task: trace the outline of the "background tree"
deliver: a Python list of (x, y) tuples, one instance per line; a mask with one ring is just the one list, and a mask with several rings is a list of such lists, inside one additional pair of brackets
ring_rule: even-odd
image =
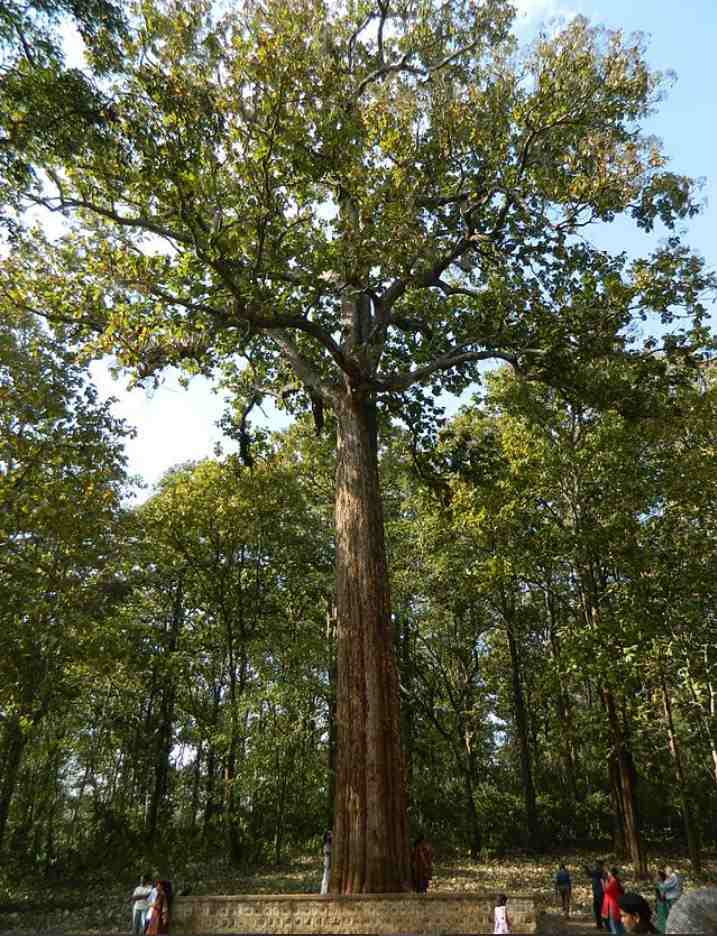
[(101, 628), (95, 630), (114, 598), (108, 570), (119, 526), (121, 496), (126, 482), (123, 443), (129, 430), (110, 414), (110, 402), (100, 403), (86, 371), (61, 342), (53, 339), (31, 316), (4, 305), (0, 327), (0, 676), (0, 847), (16, 788), (23, 752), (45, 719), (65, 710), (79, 692), (84, 658), (96, 656), (103, 639)]

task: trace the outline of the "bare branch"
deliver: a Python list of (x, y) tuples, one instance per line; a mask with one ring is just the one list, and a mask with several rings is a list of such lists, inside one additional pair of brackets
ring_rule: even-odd
[(389, 375), (372, 381), (366, 388), (377, 391), (402, 391), (414, 384), (422, 382), (435, 373), (451, 369), (464, 364), (494, 359), (502, 360), (510, 364), (517, 369), (518, 365), (516, 356), (507, 352), (496, 349), (490, 349), (479, 351), (472, 351), (464, 350), (477, 342), (467, 342), (440, 356), (429, 364), (411, 371)]
[(427, 70), (427, 75), (430, 75), (445, 67), (463, 55), (473, 51), (480, 43), (483, 37), (480, 37), (467, 45), (446, 56), (446, 57), (435, 65), (431, 66)]
[(86, 210), (105, 218), (122, 227), (148, 231), (164, 238), (188, 245), (193, 243), (192, 237), (161, 225), (149, 218), (141, 216), (135, 217), (126, 217), (119, 214), (114, 210), (96, 205), (81, 199), (68, 198), (60, 192), (57, 197), (37, 196), (29, 194), (28, 198), (32, 203), (45, 208), (53, 213), (73, 209)]
[(420, 194), (415, 196), (414, 201), (417, 207), (426, 208), (435, 208), (444, 207), (448, 205), (467, 201), (474, 193), (470, 190), (463, 190), (450, 195), (436, 196), (422, 195)]
[(456, 287), (444, 282), (443, 280), (439, 279), (435, 285), (439, 287), (447, 296), (455, 296), (460, 295), (477, 299), (482, 298), (482, 294), (478, 290), (474, 290), (466, 287)]
[(322, 381), (320, 376), (314, 365), (301, 354), (290, 336), (282, 332), (278, 332), (274, 337), (296, 374), (304, 385), (313, 392), (317, 394), (329, 404), (333, 404), (335, 394), (329, 385)]
[(396, 62), (387, 65), (383, 65), (368, 74), (360, 83), (354, 95), (354, 100), (358, 100), (368, 86), (375, 82), (380, 80), (390, 74), (404, 71), (419, 76), (425, 77), (426, 71), (414, 67), (407, 64), (414, 53), (414, 50), (409, 50)]

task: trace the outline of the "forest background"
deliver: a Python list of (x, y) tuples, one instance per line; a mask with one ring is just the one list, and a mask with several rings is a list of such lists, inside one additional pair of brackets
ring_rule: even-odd
[[(86, 875), (100, 863), (118, 874), (159, 860), (186, 875), (219, 853), (234, 868), (284, 862), (313, 849), (332, 818), (335, 722), (333, 489), (335, 472), (331, 415), (320, 438), (306, 416), (281, 433), (253, 428), (251, 458), (226, 454), (170, 470), (145, 502), (132, 508), (123, 447), (129, 433), (92, 388), (71, 342), (12, 305), (16, 295), (5, 289), (2, 334), (2, 654), (0, 837), (7, 874)], [(483, 395), (429, 435), (389, 420), (382, 427), (381, 466), (412, 831), (422, 830), (440, 849), (488, 862), (497, 851), (582, 843), (633, 858), (615, 785), (615, 737), (606, 728), (605, 680), (610, 681), (620, 744), (634, 782), (642, 845), (660, 849), (683, 841), (696, 876), (717, 839), (717, 712), (714, 601), (715, 524), (714, 381), (704, 356), (683, 355), (649, 399), (650, 411), (631, 412), (624, 399), (604, 405), (539, 381), (525, 383), (504, 370), (487, 379)], [(243, 401), (223, 422), (228, 435), (246, 443)]]

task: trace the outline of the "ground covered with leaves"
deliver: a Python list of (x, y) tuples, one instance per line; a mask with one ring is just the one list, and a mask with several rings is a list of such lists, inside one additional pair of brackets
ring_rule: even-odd
[[(431, 889), (437, 891), (498, 893), (533, 896), (542, 919), (539, 923), (540, 933), (587, 933), (592, 903), (590, 883), (582, 868), (597, 857), (594, 852), (574, 852), (561, 855), (515, 855), (491, 858), (478, 862), (448, 858), (436, 862)], [(136, 882), (131, 877), (113, 877), (99, 869), (84, 879), (43, 881), (38, 879), (12, 880), (10, 876), (0, 879), (0, 931), (7, 936), (41, 931), (45, 936), (128, 933), (130, 921), (130, 894)], [(168, 871), (178, 892), (187, 891), (191, 894), (298, 894), (318, 892), (321, 878), (321, 857), (298, 858), (289, 867), (257, 869), (250, 874), (241, 874), (221, 864), (189, 863), (184, 868)], [(562, 859), (573, 877), (573, 919), (567, 927), (558, 915), (552, 877)], [(660, 852), (651, 857), (651, 870), (665, 863), (672, 863), (682, 874), (686, 889), (697, 884), (691, 878), (687, 860), (679, 854)], [(640, 890), (647, 896), (652, 897), (651, 881), (639, 882), (626, 867), (623, 877), (626, 888)], [(704, 881), (717, 884), (717, 856), (717, 852), (705, 855)], [(611, 856), (602, 855), (612, 864)]]

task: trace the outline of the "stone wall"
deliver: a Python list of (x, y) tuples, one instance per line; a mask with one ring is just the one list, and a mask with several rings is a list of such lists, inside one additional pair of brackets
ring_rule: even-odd
[[(420, 936), (441, 936), (445, 934), (464, 934), (493, 933), (494, 895), (470, 893), (436, 893), (424, 895), (407, 894), (363, 895), (339, 897), (312, 895), (210, 896), (178, 897), (173, 901), (171, 935), (236, 933), (259, 934), (416, 934)], [(534, 900), (526, 895), (509, 898), (508, 907), (514, 933), (534, 933), (536, 920)]]

